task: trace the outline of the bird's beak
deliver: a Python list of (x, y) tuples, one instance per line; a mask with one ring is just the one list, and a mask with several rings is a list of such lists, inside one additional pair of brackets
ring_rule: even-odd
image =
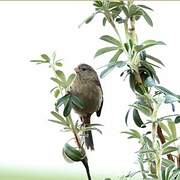
[(80, 71), (81, 70), (77, 67), (73, 69), (75, 70), (74, 71), (78, 74)]

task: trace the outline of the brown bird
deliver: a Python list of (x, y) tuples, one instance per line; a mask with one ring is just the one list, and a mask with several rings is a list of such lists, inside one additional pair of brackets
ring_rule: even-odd
[[(84, 126), (87, 127), (90, 125), (90, 120), (91, 116), (95, 111), (98, 117), (99, 117), (101, 113), (101, 111), (103, 104), (103, 93), (99, 79), (97, 74), (95, 70), (90, 66), (86, 64), (80, 64), (79, 66), (74, 69), (77, 75), (71, 87), (71, 93), (76, 96), (84, 103), (84, 107), (81, 109), (75, 106), (74, 109), (77, 114), (79, 114), (80, 117)], [(90, 131), (85, 131), (85, 143), (88, 149), (94, 150), (94, 145), (93, 141), (92, 132)]]

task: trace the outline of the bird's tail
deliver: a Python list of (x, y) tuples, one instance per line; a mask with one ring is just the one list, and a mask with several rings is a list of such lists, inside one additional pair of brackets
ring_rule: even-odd
[(85, 131), (85, 142), (87, 149), (91, 148), (89, 149), (94, 150), (94, 145), (92, 133), (91, 131)]
[[(93, 138), (91, 130), (87, 131), (85, 131), (85, 142), (87, 149), (94, 150), (94, 145)], [(90, 125), (90, 116), (87, 116), (82, 118), (84, 126), (87, 127)]]

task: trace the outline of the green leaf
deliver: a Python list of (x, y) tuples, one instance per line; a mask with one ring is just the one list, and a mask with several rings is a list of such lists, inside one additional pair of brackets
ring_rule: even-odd
[(154, 174), (148, 174), (148, 176), (153, 178), (153, 180), (158, 180), (158, 176)]
[(152, 20), (148, 14), (142, 9), (141, 10), (142, 14), (143, 12), (143, 16), (147, 23), (151, 26), (153, 26), (153, 24)]
[(62, 121), (50, 119), (48, 120), (54, 123), (55, 123), (62, 125), (67, 126), (67, 123), (63, 123)]
[(177, 137), (176, 129), (175, 122), (171, 120), (168, 120), (168, 126), (171, 132), (171, 137), (172, 139), (176, 139)]
[(156, 83), (160, 83), (160, 82), (155, 70), (154, 69), (150, 64), (145, 61), (141, 61), (141, 63), (144, 67), (145, 68), (147, 73), (155, 80), (158, 82)]
[(67, 100), (68, 100), (70, 95), (68, 94), (65, 95), (57, 100), (56, 105), (57, 109), (58, 108), (63, 104), (66, 104)]
[(29, 62), (34, 62), (38, 64), (47, 63), (49, 62), (42, 60), (32, 60)]
[(143, 8), (153, 11), (153, 9), (147, 6), (143, 5), (136, 5), (138, 6), (142, 8)]
[(139, 139), (141, 138), (141, 137), (140, 133), (136, 130), (132, 129), (129, 130), (133, 133), (133, 136)]
[(170, 146), (168, 147), (163, 149), (163, 150), (162, 154), (165, 155), (173, 152), (179, 150), (177, 149), (179, 148)]
[(55, 65), (59, 67), (62, 67), (64, 65), (62, 63), (58, 62), (56, 62)]
[(130, 105), (130, 107), (134, 107), (135, 109), (139, 110), (143, 113), (148, 116), (151, 116), (152, 114), (152, 110), (148, 107), (141, 104), (132, 104), (134, 105)]
[(172, 95), (169, 94), (165, 96), (165, 103), (168, 103), (166, 104), (171, 103), (171, 104), (178, 101), (180, 100), (176, 97)]
[(54, 96), (57, 98), (59, 96), (60, 92), (59, 88), (58, 90), (57, 88), (54, 92)]
[(168, 136), (171, 136), (171, 134), (168, 128), (164, 123), (160, 122), (159, 124), (162, 130), (165, 131)]
[(116, 67), (120, 68), (126, 65), (127, 64), (126, 61), (119, 61), (115, 63)]
[(146, 52), (145, 51), (141, 51), (140, 54), (140, 60), (145, 61), (146, 59)]
[(129, 15), (130, 17), (137, 14), (135, 13), (139, 11), (137, 10), (141, 9), (137, 6), (133, 4), (132, 4), (129, 9)]
[(145, 85), (149, 87), (157, 86), (156, 85), (156, 84), (154, 80), (155, 79), (151, 79), (153, 78), (149, 76), (150, 77), (146, 78), (146, 80), (144, 82)]
[(134, 93), (135, 89), (135, 75), (132, 73), (130, 73), (129, 77), (129, 81), (130, 87)]
[(97, 51), (94, 57), (94, 58), (101, 55), (111, 51), (117, 50), (119, 48), (117, 47), (104, 47), (106, 48), (102, 48)]
[(128, 127), (128, 122), (127, 124), (128, 120), (128, 117), (131, 110), (131, 107), (127, 112), (125, 118), (125, 122)]
[(141, 119), (140, 115), (139, 114), (138, 110), (134, 109), (133, 110), (133, 119), (136, 125), (141, 128), (145, 128), (146, 127)]
[(63, 113), (63, 114), (66, 118), (70, 113), (72, 108), (72, 96), (68, 96), (68, 98), (65, 105)]
[(176, 168), (174, 168), (169, 178), (171, 180), (179, 180), (180, 178), (180, 168), (174, 169)]
[(155, 88), (162, 92), (162, 93), (171, 95), (177, 97), (179, 97), (177, 95), (166, 88), (161, 86), (155, 86)]
[(102, 126), (104, 126), (102, 124), (94, 123), (93, 124), (89, 124), (88, 127), (89, 127)]
[(122, 49), (119, 49), (111, 59), (109, 62), (110, 64), (113, 63), (117, 62), (118, 59), (120, 55), (123, 51)]
[(166, 45), (164, 42), (160, 41), (151, 40), (147, 40), (143, 42), (142, 45), (146, 47), (148, 47), (156, 45)]
[(171, 144), (177, 141), (178, 139), (179, 138), (174, 138), (176, 139), (173, 139), (167, 142), (162, 145), (162, 149), (165, 149), (166, 148)]
[(105, 36), (101, 36), (100, 39), (112, 44), (113, 44), (119, 47), (123, 47), (122, 46), (119, 40), (118, 40), (113, 37), (108, 35), (103, 35)]
[(150, 55), (146, 54), (146, 56), (147, 58), (152, 60), (162, 65), (163, 66), (165, 66), (162, 61)]
[(140, 133), (137, 131), (133, 129), (130, 129), (130, 131), (123, 131), (120, 133), (131, 135), (128, 137), (132, 138), (135, 138), (140, 139), (141, 137)]
[(54, 71), (56, 72), (56, 76), (57, 75), (59, 79), (61, 79), (62, 82), (66, 82), (66, 80), (65, 76), (63, 72), (59, 70)]
[(50, 62), (50, 59), (48, 55), (44, 54), (42, 54), (41, 57), (48, 62)]
[(175, 123), (177, 124), (180, 123), (180, 116), (177, 116), (175, 119)]
[(129, 44), (128, 43), (124, 43), (124, 48), (125, 48), (128, 53), (129, 51)]
[(105, 26), (107, 21), (107, 20), (104, 16), (103, 21), (103, 26)]
[(126, 65), (126, 62), (124, 61), (119, 61), (115, 62), (112, 62), (108, 64), (107, 68), (102, 71), (100, 75), (100, 78), (103, 78), (107, 75), (116, 67), (120, 68)]
[[(147, 143), (150, 148), (153, 147), (153, 144), (151, 140), (149, 140), (151, 139), (146, 136), (143, 137), (143, 138), (146, 143)], [(151, 133), (151, 132), (150, 131), (150, 133)], [(147, 133), (146, 132), (146, 134), (147, 134)]]
[(50, 90), (50, 94), (51, 93), (56, 89), (59, 88), (57, 86), (55, 87)]
[(68, 77), (67, 83), (66, 81), (66, 86), (69, 87), (72, 83), (74, 80), (76, 76), (74, 73), (72, 74)]
[(144, 41), (141, 45), (139, 45), (135, 46), (135, 50), (138, 52), (139, 52), (147, 48), (157, 45), (165, 45), (165, 43), (161, 41), (149, 40)]
[(81, 109), (85, 108), (84, 107), (84, 103), (78, 98), (80, 97), (74, 96), (72, 94), (72, 102), (73, 104)]
[(92, 21), (96, 13), (94, 13), (90, 15), (85, 21), (86, 25), (87, 24)]
[[(54, 111), (51, 111), (51, 114), (59, 120), (62, 124), (67, 125), (67, 123), (65, 119), (58, 113)], [(52, 120), (51, 119), (51, 121), (52, 121)]]
[(85, 153), (80, 151), (80, 150), (77, 149), (70, 145), (71, 144), (66, 143), (63, 149), (64, 152), (71, 160), (76, 161), (82, 161), (84, 159), (85, 155)]
[(174, 163), (170, 160), (163, 158), (162, 159), (162, 166), (164, 167), (168, 167), (172, 165), (174, 166)]
[(104, 70), (101, 72), (100, 77), (101, 78), (103, 78), (109, 74), (115, 67), (116, 66), (113, 65), (109, 66)]
[(81, 23), (78, 27), (80, 28), (84, 23), (87, 24), (92, 21), (95, 16), (95, 15), (99, 13), (99, 11), (95, 11), (97, 12), (93, 13)]
[(50, 79), (59, 85), (62, 85), (62, 83), (59, 79), (52, 77)]
[(100, 133), (101, 135), (102, 133), (102, 132), (99, 128), (93, 127), (85, 127), (83, 131), (87, 131), (94, 130)]
[(129, 14), (128, 10), (126, 6), (122, 6), (122, 9), (126, 17), (129, 17)]

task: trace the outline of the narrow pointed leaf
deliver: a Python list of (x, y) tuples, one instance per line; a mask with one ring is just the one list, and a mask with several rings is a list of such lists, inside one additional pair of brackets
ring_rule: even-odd
[(76, 96), (72, 96), (71, 99), (72, 97), (72, 102), (73, 104), (81, 109), (85, 108), (84, 107), (84, 103), (81, 101), (83, 100), (81, 100)]
[(71, 95), (67, 94), (57, 100), (56, 105), (58, 109), (61, 105), (66, 103), (68, 98), (69, 98), (69, 96)]
[(60, 92), (59, 88), (58, 90), (57, 88), (54, 92), (54, 97), (58, 98), (57, 97), (59, 96)]
[(159, 90), (165, 94), (168, 94), (173, 96), (178, 97), (176, 94), (164, 87), (160, 86), (155, 86), (155, 88)]
[(149, 87), (157, 86), (156, 85), (156, 84), (154, 80), (153, 81), (152, 77), (149, 76), (144, 82), (145, 85)]
[(63, 149), (63, 150), (65, 153), (71, 160), (76, 161), (80, 161), (84, 158), (85, 154), (84, 154), (72, 146), (70, 144), (66, 143)]
[(118, 49), (118, 47), (104, 47), (106, 48), (102, 48), (97, 51), (94, 57), (94, 58), (99, 56), (108, 52), (113, 51)]
[(127, 112), (125, 118), (125, 122), (128, 127), (128, 117), (131, 110), (131, 107)]
[(62, 63), (58, 62), (56, 62), (55, 65), (59, 67), (62, 67), (64, 65)]
[(64, 108), (63, 114), (66, 118), (70, 113), (72, 108), (72, 98), (70, 95), (69, 98), (68, 98)]
[(139, 52), (147, 48), (157, 45), (165, 45), (165, 43), (161, 41), (149, 40), (144, 41), (141, 45), (139, 45), (135, 46), (135, 50), (138, 52)]
[(178, 101), (180, 100), (176, 97), (172, 95), (169, 94), (165, 96), (165, 103), (168, 103), (166, 104), (171, 103), (171, 104)]
[(49, 119), (49, 121), (62, 125), (66, 126), (68, 124), (61, 121), (57, 120)]
[(171, 137), (172, 139), (176, 139), (177, 137), (176, 126), (174, 121), (170, 120), (168, 120), (168, 126), (171, 132)]
[(180, 116), (177, 116), (175, 119), (175, 123), (177, 124), (180, 123)]
[(179, 139), (177, 138), (172, 140), (171, 140), (167, 142), (162, 145), (162, 149), (165, 149), (166, 148), (171, 144), (177, 141)]
[(50, 79), (59, 85), (62, 85), (62, 83), (59, 79), (52, 77)]
[(141, 11), (143, 14), (143, 16), (147, 23), (151, 26), (153, 26), (153, 23), (151, 18), (142, 8)]
[(110, 64), (113, 63), (117, 62), (118, 59), (120, 55), (123, 51), (122, 49), (119, 49), (111, 59), (109, 62)]
[(143, 113), (148, 116), (151, 116), (152, 112), (152, 111), (149, 107), (139, 104), (134, 104), (129, 106), (136, 108), (134, 109), (139, 110)]
[(100, 39), (112, 44), (117, 45), (115, 46), (121, 47), (122, 46), (120, 42), (121, 41), (119, 41), (113, 37), (108, 35), (103, 35), (105, 36), (100, 37)]
[(173, 152), (179, 150), (177, 149), (179, 148), (170, 146), (168, 147), (164, 149), (163, 148), (163, 153), (161, 154), (165, 155)]
[(66, 87), (72, 86), (71, 85), (74, 80), (76, 76), (74, 73), (72, 74), (68, 77), (68, 79), (66, 83)]
[(54, 111), (51, 111), (51, 114), (55, 117), (61, 122), (64, 124), (67, 124), (66, 120), (58, 113)]
[(168, 128), (164, 123), (160, 122), (159, 124), (161, 128), (164, 132), (167, 132), (165, 133), (169, 136), (171, 136), (170, 130)]
[(49, 63), (47, 61), (41, 60), (32, 60), (29, 62), (34, 62), (38, 64), (45, 63)]
[(95, 15), (95, 13), (94, 13), (88, 17), (85, 21), (86, 25), (87, 24), (92, 21)]
[(165, 66), (162, 61), (150, 55), (146, 54), (146, 56), (147, 58), (152, 60), (162, 65), (163, 66)]
[(143, 5), (136, 5), (138, 6), (142, 8), (143, 8), (153, 11), (153, 9), (147, 6)]
[(119, 61), (115, 63), (116, 67), (120, 68), (125, 66), (127, 64), (126, 61)]
[(115, 67), (114, 65), (110, 65), (112, 66), (108, 66), (106, 69), (101, 72), (100, 77), (101, 78), (103, 78), (111, 72)]
[(56, 70), (56, 75), (57, 75), (59, 79), (61, 79), (62, 82), (65, 82), (66, 80), (65, 76), (63, 72), (59, 70)]
[(42, 54), (41, 57), (47, 61), (49, 62), (50, 60), (49, 56), (45, 54)]
[(145, 128), (146, 127), (141, 119), (140, 115), (139, 114), (138, 110), (134, 109), (133, 110), (133, 119), (136, 125), (141, 128)]

